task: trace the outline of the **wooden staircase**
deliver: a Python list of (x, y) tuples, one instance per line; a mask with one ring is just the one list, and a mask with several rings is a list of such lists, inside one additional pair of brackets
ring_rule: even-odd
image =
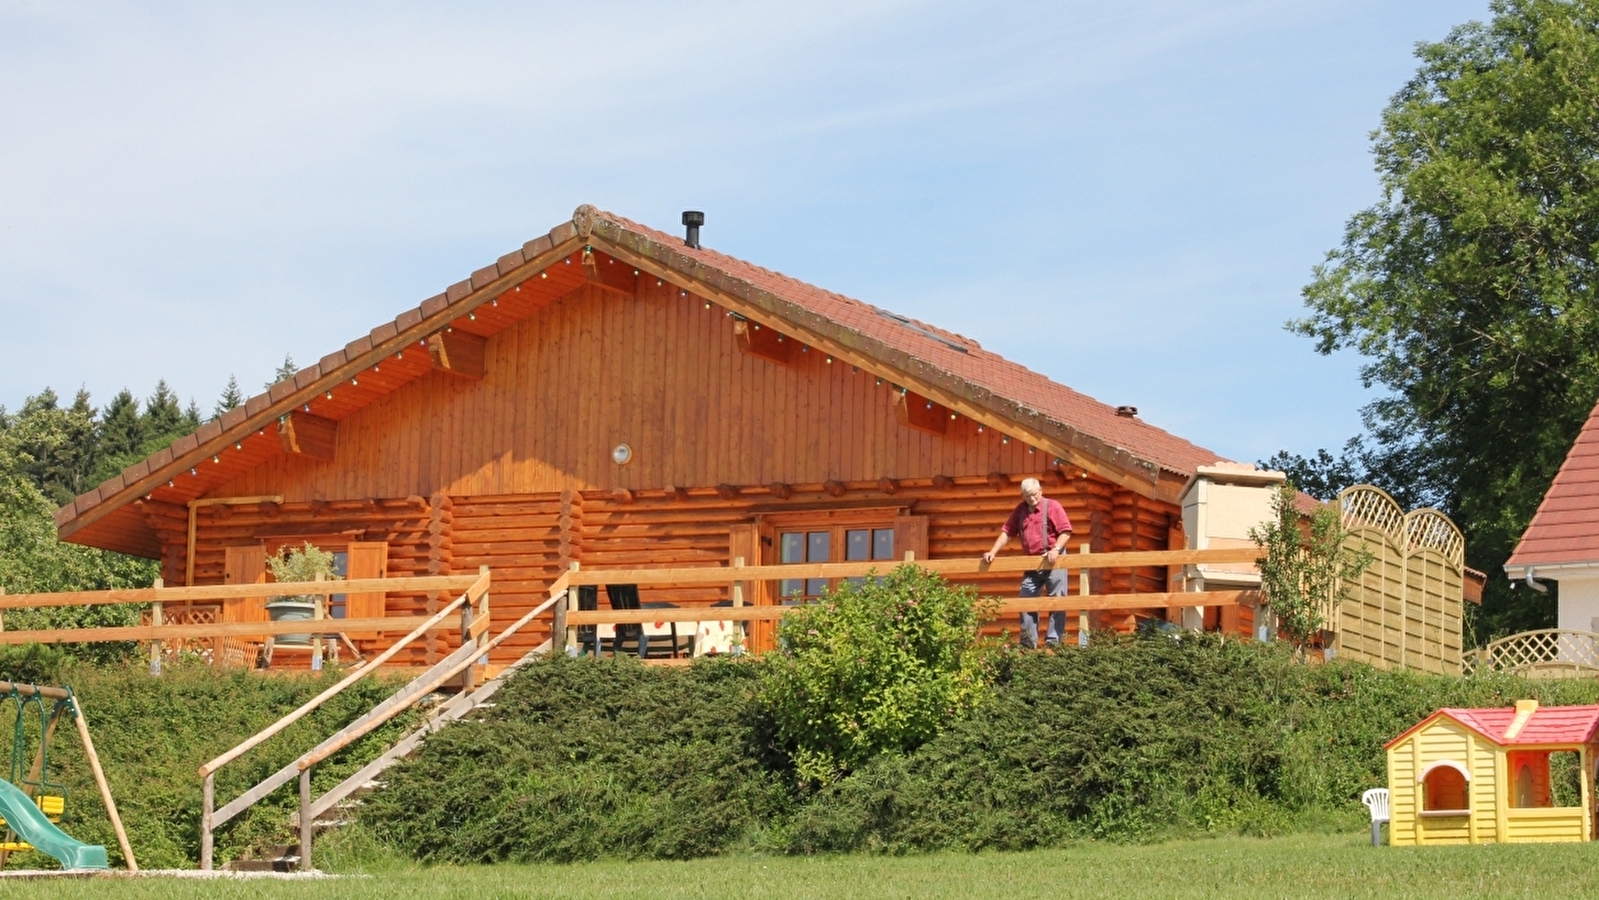
[[(399, 740), (381, 755), (314, 800), (309, 808), (313, 828), (337, 827), (347, 823), (344, 819), (326, 820), (320, 818), (328, 813), (347, 810), (363, 794), (383, 786), (377, 779), (385, 771), (420, 748), (426, 738), (478, 709), (491, 708), (494, 704), (490, 701), (511, 674), (521, 667), (547, 654), (551, 646), (551, 641), (546, 641), (474, 690), (459, 692), (445, 700), (432, 710), (424, 723)], [(290, 818), (291, 826), (300, 827), (301, 813), (297, 811)]]
[[(377, 775), (415, 751), (426, 737), (487, 704), (512, 672), (549, 652), (552, 643), (548, 640), (481, 685), (476, 684), (476, 667), (487, 660), (489, 653), (566, 597), (567, 577), (558, 578), (547, 600), (491, 638), (488, 634), (490, 574), (485, 566), (466, 591), (384, 652), (357, 667), (341, 681), (244, 742), (202, 766), (201, 870), (213, 869), (214, 830), (298, 777), (300, 807), (291, 820), (300, 835), (298, 853), (280, 852), (271, 859), (240, 861), (253, 866), (277, 868), (291, 863), (300, 870), (311, 870), (311, 844), (315, 829), (343, 824), (344, 816), (322, 819), (325, 814), (349, 809), (360, 793), (378, 786)], [(402, 649), (458, 612), (461, 620), (462, 645), (367, 712), (220, 808), (215, 806), (215, 778), (217, 771), (283, 730), (359, 680), (370, 675)], [(460, 687), (459, 692), (442, 700), (429, 711), (421, 725), (321, 797), (312, 797), (311, 774), (314, 766), (341, 751), (390, 720), (449, 687)]]

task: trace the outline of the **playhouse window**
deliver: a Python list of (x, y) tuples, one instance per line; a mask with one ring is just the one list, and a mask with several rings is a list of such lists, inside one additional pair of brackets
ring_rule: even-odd
[(1509, 769), (1511, 773), (1511, 805), (1516, 808), (1577, 808), (1581, 806), (1581, 780), (1580, 755), (1575, 751), (1519, 751), (1508, 754)]
[(1469, 809), (1469, 798), (1468, 783), (1464, 772), (1452, 765), (1435, 765), (1424, 777), (1422, 787), (1423, 811), (1430, 812), (1457, 811), (1465, 811)]

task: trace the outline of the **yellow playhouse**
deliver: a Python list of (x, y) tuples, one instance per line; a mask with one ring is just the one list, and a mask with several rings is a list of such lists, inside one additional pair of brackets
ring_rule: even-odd
[(1394, 845), (1462, 843), (1583, 841), (1594, 839), (1596, 732), (1599, 728), (1599, 705), (1540, 707), (1537, 701), (1523, 700), (1512, 708), (1440, 709), (1386, 745), (1390, 807), (1389, 840)]

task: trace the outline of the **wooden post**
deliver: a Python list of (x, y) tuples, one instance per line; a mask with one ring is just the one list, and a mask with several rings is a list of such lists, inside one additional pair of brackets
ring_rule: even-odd
[[(85, 717), (76, 696), (72, 700), (75, 722), (96, 783), (99, 788), (107, 812), (130, 872), (138, 872), (136, 860), (93, 743)], [(209, 837), (209, 829), (205, 834)]]
[(188, 507), (187, 538), (185, 564), (185, 586), (193, 586), (194, 578), (194, 559), (197, 531), (197, 506), (195, 500), (189, 500)]
[(213, 867), (213, 822), (215, 801), (214, 782), (215, 778), (214, 773), (208, 773), (203, 780), (201, 825), (200, 864), (201, 871), (210, 871)]
[[(150, 651), (150, 675), (159, 676), (162, 670), (161, 658), (162, 652), (162, 642), (158, 639), (151, 642)], [(151, 604), (151, 624), (158, 627), (164, 624), (163, 605), (159, 600)], [(165, 586), (162, 578), (158, 577), (153, 580), (152, 588), (160, 589)]]
[[(310, 667), (313, 672), (320, 672), (323, 668), (323, 646), (324, 634), (314, 632), (311, 636), (312, 641)], [(325, 613), (326, 595), (317, 594), (314, 601), (313, 620), (320, 621), (324, 619)], [(324, 573), (318, 572), (313, 580), (320, 582), (325, 581)]]
[[(577, 646), (577, 629), (568, 625), (565, 639), (567, 646)], [(576, 608), (575, 600), (579, 589), (576, 584), (569, 586), (567, 595), (568, 599), (568, 609)], [(580, 562), (572, 561), (569, 565), (569, 571), (574, 574), (580, 571)], [(583, 648), (579, 647), (580, 655)]]
[(311, 856), (313, 831), (313, 817), (311, 811), (312, 802), (311, 795), (311, 769), (308, 767), (300, 772), (299, 784), (300, 806), (299, 829), (299, 870), (309, 872), (312, 868)]
[[(741, 581), (734, 581), (731, 587), (731, 600), (733, 608), (745, 606), (744, 599), (744, 589), (745, 582)], [(733, 563), (733, 568), (743, 568), (746, 564), (746, 557), (739, 556), (734, 558)]]
[(573, 595), (573, 588), (568, 587), (564, 593), (558, 598), (553, 609), (553, 619), (551, 629), (552, 656), (558, 656), (566, 654), (570, 646), (567, 636), (566, 619), (570, 599)]
[[(1078, 611), (1078, 643), (1080, 647), (1087, 647), (1089, 643), (1090, 619), (1090, 613), (1087, 609)], [(1091, 592), (1090, 569), (1085, 565), (1079, 568), (1079, 596), (1088, 596)], [(1080, 556), (1087, 557), (1091, 552), (1090, 543), (1085, 541), (1079, 545)]]

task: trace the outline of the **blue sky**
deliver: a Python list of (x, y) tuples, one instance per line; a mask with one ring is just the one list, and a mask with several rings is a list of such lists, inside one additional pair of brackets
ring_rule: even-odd
[(1388, 98), (1414, 73), (1413, 45), (1489, 12), (1476, 2), (930, 3), (865, 1), (797, 4), (90, 4), (0, 1), (0, 406), (12, 408), (47, 385), (66, 395), (84, 385), (101, 404), (124, 385), (146, 396), (160, 377), (208, 410), (232, 373), (253, 394), (287, 353), (307, 364), (559, 222), (585, 201), (673, 232), (682, 208), (706, 211), (705, 245), (965, 334), (1023, 364), (1236, 460), (1337, 446), (1360, 429), (1358, 357), (1320, 357), (1281, 324), (1302, 311), (1299, 292), (1350, 216), (1379, 198), (1367, 141)]

